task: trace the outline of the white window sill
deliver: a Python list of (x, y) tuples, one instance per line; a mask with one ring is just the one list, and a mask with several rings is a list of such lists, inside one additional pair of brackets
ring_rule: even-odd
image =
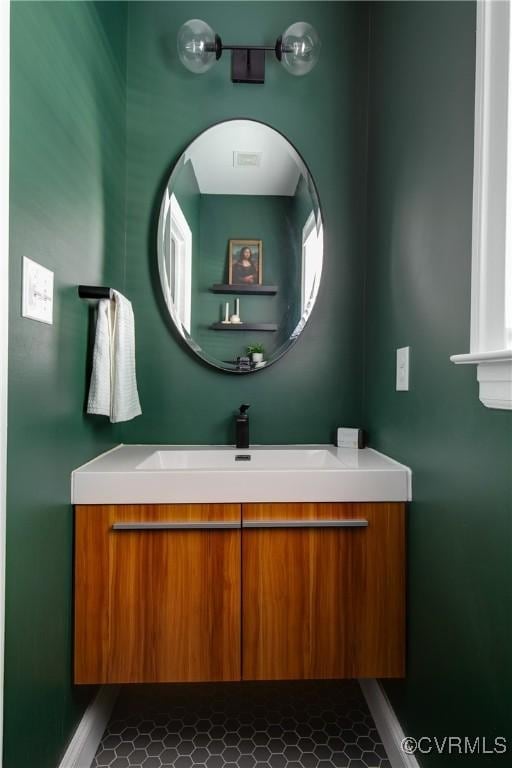
[(454, 364), (477, 364), (477, 379), (479, 383), (479, 399), (487, 408), (512, 410), (512, 349), (454, 355), (449, 358)]

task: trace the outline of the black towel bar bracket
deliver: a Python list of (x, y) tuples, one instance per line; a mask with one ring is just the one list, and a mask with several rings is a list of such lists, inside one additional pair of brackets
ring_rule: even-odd
[(105, 298), (109, 299), (111, 294), (111, 289), (108, 287), (98, 286), (94, 286), (78, 285), (78, 294), (80, 298), (85, 299), (94, 299), (96, 300)]

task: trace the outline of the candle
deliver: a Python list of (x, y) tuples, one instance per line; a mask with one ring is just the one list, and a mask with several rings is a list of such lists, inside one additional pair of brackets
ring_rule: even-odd
[(229, 323), (229, 302), (226, 302), (225, 305), (225, 312), (224, 321), (225, 323)]
[(239, 317), (240, 315), (240, 302), (239, 298), (236, 298), (235, 301), (235, 315)]

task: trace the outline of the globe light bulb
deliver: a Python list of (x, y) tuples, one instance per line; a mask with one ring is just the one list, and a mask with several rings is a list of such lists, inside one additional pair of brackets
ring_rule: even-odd
[(220, 56), (222, 48), (220, 39), (206, 22), (199, 19), (192, 19), (184, 23), (178, 32), (177, 43), (178, 55), (183, 65), (190, 71), (196, 74), (200, 74), (209, 70)]
[(286, 29), (281, 38), (280, 47), (281, 62), (285, 69), (291, 74), (297, 76), (301, 76), (310, 72), (316, 64), (318, 60), (321, 46), (321, 41), (315, 29), (308, 22), (296, 22)]

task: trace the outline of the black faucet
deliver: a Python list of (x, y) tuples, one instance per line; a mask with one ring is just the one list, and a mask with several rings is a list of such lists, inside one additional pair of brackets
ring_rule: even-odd
[(236, 448), (245, 449), (249, 448), (249, 419), (247, 411), (250, 406), (247, 404), (243, 404), (240, 406), (239, 413), (235, 415), (236, 429)]

